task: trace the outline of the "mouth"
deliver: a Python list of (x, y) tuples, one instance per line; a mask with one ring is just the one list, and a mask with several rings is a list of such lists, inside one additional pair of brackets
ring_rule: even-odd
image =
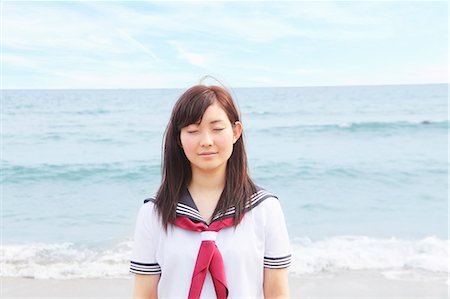
[(212, 156), (218, 153), (216, 152), (205, 152), (198, 154), (201, 156), (206, 156), (204, 157), (210, 156)]

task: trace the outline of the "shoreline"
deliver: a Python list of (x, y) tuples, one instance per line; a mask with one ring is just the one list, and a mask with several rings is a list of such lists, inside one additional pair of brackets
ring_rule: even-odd
[[(426, 281), (414, 280), (407, 281), (403, 280), (395, 280), (386, 278), (378, 271), (356, 270), (333, 273), (328, 273), (321, 275), (289, 275), (289, 281), (291, 293), (291, 298), (367, 298), (425, 298), (429, 299), (436, 298), (448, 298), (449, 288), (445, 281), (439, 280)], [(130, 273), (130, 278), (85, 278), (55, 280), (57, 279), (42, 280), (26, 278), (19, 278), (1, 277), (1, 298), (32, 298), (36, 299), (63, 298), (102, 298), (119, 299), (132, 298), (133, 277)]]

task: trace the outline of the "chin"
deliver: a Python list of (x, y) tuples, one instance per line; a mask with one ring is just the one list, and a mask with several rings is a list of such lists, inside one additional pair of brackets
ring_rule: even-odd
[[(219, 170), (224, 166), (221, 164), (217, 164), (219, 165), (195, 165), (195, 166), (198, 170), (205, 171), (210, 171), (208, 172)], [(224, 168), (225, 170), (225, 167)]]

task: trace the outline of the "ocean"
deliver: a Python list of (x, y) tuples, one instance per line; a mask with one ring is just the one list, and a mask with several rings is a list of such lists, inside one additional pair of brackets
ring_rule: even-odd
[[(294, 259), (291, 272), (301, 274), (325, 274), (333, 271), (366, 269), (379, 271), (390, 279), (441, 279), (448, 276), (448, 84), (429, 85), (263, 88), (237, 88), (232, 90), (241, 111), (251, 175), (256, 183), (278, 196), (284, 211), (293, 249)], [(1, 256), (3, 277), (53, 278), (62, 279), (93, 277), (127, 277), (132, 245), (132, 237), (137, 213), (144, 199), (154, 194), (160, 182), (161, 142), (172, 107), (182, 89), (115, 90), (3, 90), (2, 95)]]

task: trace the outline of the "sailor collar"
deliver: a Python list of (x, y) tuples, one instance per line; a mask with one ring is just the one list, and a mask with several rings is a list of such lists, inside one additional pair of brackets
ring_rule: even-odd
[[(187, 188), (186, 188), (183, 193), (177, 205), (176, 212), (176, 217), (180, 216), (189, 218), (195, 222), (201, 222), (208, 226), (206, 221), (202, 217), (199, 212), (197, 207), (192, 197)], [(278, 198), (276, 196), (263, 189), (258, 186), (256, 186), (257, 191), (251, 196), (250, 202), (247, 203), (243, 212), (246, 213), (254, 208), (266, 199), (270, 197)], [(225, 212), (220, 211), (213, 216), (210, 225), (215, 221), (224, 219), (234, 217), (235, 211), (235, 207), (231, 207), (224, 211)], [(149, 201), (155, 202), (155, 198), (151, 198), (144, 200), (144, 204)]]

